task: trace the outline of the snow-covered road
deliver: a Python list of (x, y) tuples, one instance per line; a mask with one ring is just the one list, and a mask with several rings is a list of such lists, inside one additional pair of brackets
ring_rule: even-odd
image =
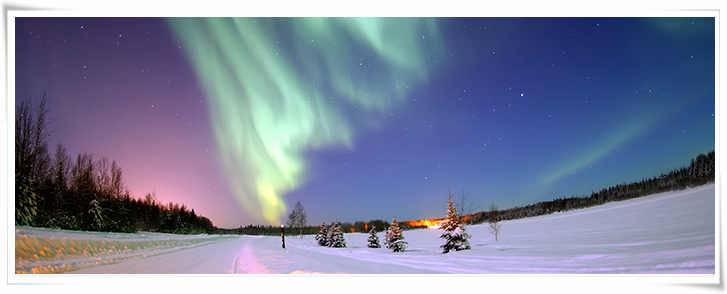
[(144, 274), (148, 273), (165, 274), (219, 274), (234, 273), (235, 263), (238, 252), (250, 240), (244, 238), (235, 238), (216, 243), (212, 243), (164, 254), (138, 259), (129, 260), (124, 262), (94, 267), (85, 268), (75, 271), (70, 271), (67, 273), (82, 274), (114, 274), (118, 273), (131, 274)]
[[(417, 263), (412, 263), (415, 267), (404, 265), (381, 263), (372, 252), (361, 248), (334, 249), (308, 246), (305, 239), (287, 238), (287, 249), (283, 249), (279, 238), (252, 236), (242, 236), (216, 243), (212, 243), (164, 254), (105, 265), (84, 268), (66, 273), (73, 274), (245, 274), (288, 274), (339, 273), (442, 273), (442, 272), (419, 267)], [(373, 257), (372, 261), (366, 260)]]
[(186, 236), (152, 233), (127, 234), (76, 232), (23, 227), (16, 228), (15, 273), (132, 274), (269, 274), (324, 273), (369, 274), (421, 274), (438, 273), (461, 274), (528, 274), (532, 273), (585, 274), (715, 274), (715, 186), (709, 185), (683, 191), (665, 193), (573, 211), (531, 218), (503, 222), (499, 241), (495, 241), (486, 224), (468, 226), (472, 250), (441, 254), (441, 230), (429, 229), (405, 231), (404, 236), (410, 245), (405, 252), (395, 253), (384, 248), (374, 249), (365, 247), (368, 234), (354, 233), (345, 235), (348, 248), (319, 247), (313, 237), (286, 238), (286, 249), (281, 248), (280, 236)]

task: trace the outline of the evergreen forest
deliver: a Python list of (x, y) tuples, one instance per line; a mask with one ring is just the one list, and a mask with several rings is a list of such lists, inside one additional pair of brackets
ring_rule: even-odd
[(15, 128), (15, 225), (56, 228), (72, 230), (133, 233), (139, 231), (185, 234), (218, 233), (217, 229), (208, 218), (196, 214), (194, 210), (175, 203), (164, 204), (157, 201), (153, 192), (140, 199), (132, 198), (124, 183), (122, 167), (104, 157), (99, 158), (90, 153), (79, 154), (73, 157), (66, 153), (66, 149), (60, 144), (55, 147), (53, 152), (49, 151), (48, 112), (46, 105), (46, 96), (42, 95), (40, 101), (35, 105), (30, 98), (24, 100), (16, 107)]

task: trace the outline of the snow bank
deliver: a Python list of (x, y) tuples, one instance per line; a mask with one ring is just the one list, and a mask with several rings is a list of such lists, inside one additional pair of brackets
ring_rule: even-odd
[(18, 226), (15, 231), (15, 273), (57, 273), (95, 266), (116, 263), (128, 260), (158, 255), (226, 240), (231, 237), (201, 235), (180, 235), (157, 233), (141, 232), (133, 234), (119, 233), (107, 233), (59, 230), (54, 229), (26, 227)]

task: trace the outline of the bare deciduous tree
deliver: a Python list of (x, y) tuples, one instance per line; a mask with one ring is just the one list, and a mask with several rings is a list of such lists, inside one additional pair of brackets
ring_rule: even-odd
[(474, 206), (474, 203), (472, 201), (468, 201), (467, 195), (463, 190), (459, 200), (453, 202), (454, 206), (460, 214), (461, 222), (463, 224), (469, 225), (473, 223), (473, 213), (480, 206)]
[(30, 98), (22, 101), (16, 109), (15, 126), (15, 207), (15, 224), (32, 225), (38, 212), (38, 204), (41, 199), (37, 194), (41, 189), (41, 185), (50, 185), (51, 173), (50, 156), (48, 155), (47, 142), (49, 135), (47, 128), (47, 116), (46, 99), (45, 94), (41, 96), (41, 100), (34, 110)]
[(116, 198), (120, 198), (124, 194), (129, 194), (124, 192), (125, 185), (122, 174), (122, 169), (117, 165), (115, 159), (111, 164), (111, 179), (112, 197)]
[(71, 188), (76, 195), (83, 195), (91, 193), (97, 189), (97, 185), (94, 178), (96, 169), (93, 156), (94, 155), (87, 153), (77, 155), (75, 164), (71, 168), (71, 176), (70, 180)]
[(299, 237), (302, 238), (302, 234), (303, 230), (307, 225), (307, 219), (306, 214), (304, 210), (300, 201), (298, 201), (290, 215), (288, 217), (287, 226), (292, 229), (293, 228), (297, 228)]
[(495, 237), (496, 241), (498, 240), (498, 236), (501, 228), (501, 224), (499, 222), (499, 210), (497, 206), (493, 203), (490, 207), (489, 210), (489, 227), (491, 232)]
[(54, 181), (56, 188), (56, 192), (62, 192), (67, 189), (69, 168), (71, 164), (70, 158), (67, 154), (66, 148), (61, 144), (59, 143), (56, 148), (54, 163), (55, 176)]
[(112, 190), (110, 170), (110, 166), (108, 158), (104, 156), (96, 162), (95, 171), (95, 183), (97, 184), (97, 188), (102, 195), (106, 197), (112, 194)]

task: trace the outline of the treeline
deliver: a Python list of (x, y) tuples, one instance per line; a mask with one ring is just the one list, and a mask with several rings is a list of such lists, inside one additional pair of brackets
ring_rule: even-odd
[[(260, 225), (253, 225), (251, 224), (246, 226), (241, 226), (236, 229), (220, 229), (225, 234), (252, 235), (281, 235), (281, 226), (266, 225), (268, 226)], [(306, 226), (302, 228), (302, 234), (315, 234), (318, 230), (311, 226)], [(295, 228), (294, 233), (289, 227), (285, 227), (286, 235), (298, 234), (300, 228)]]
[[(608, 202), (625, 200), (653, 194), (684, 189), (702, 185), (715, 181), (715, 151), (711, 151), (706, 155), (700, 154), (692, 160), (690, 165), (653, 178), (627, 184), (622, 184), (603, 189), (597, 192), (592, 192), (590, 196), (562, 198), (541, 202), (535, 204), (498, 211), (500, 221), (531, 217), (600, 205)], [(484, 211), (471, 215), (474, 223), (480, 223), (487, 222), (490, 218), (490, 212)]]
[[(221, 229), (222, 232), (226, 234), (255, 235), (281, 235), (281, 230), (280, 226), (274, 226), (270, 225), (266, 226), (260, 225), (253, 225), (252, 224), (245, 226), (241, 226), (236, 229)], [(388, 222), (381, 220), (372, 220), (367, 222), (359, 221), (353, 223), (347, 222), (343, 223), (339, 223), (339, 226), (343, 232), (367, 232), (371, 229), (372, 225), (380, 230), (389, 226)], [(315, 235), (320, 231), (321, 225), (310, 225), (302, 227), (302, 235)], [(291, 228), (285, 227), (286, 235), (297, 235), (299, 231), (299, 227), (295, 227), (295, 231), (291, 231)]]
[(48, 227), (75, 230), (115, 232), (130, 232), (143, 231), (186, 234), (214, 233), (218, 231), (207, 217), (197, 215), (193, 209), (189, 210), (186, 206), (173, 203), (164, 204), (157, 202), (153, 193), (148, 194), (142, 199), (133, 199), (124, 183), (122, 169), (114, 161), (110, 161), (105, 157), (98, 159), (91, 154), (79, 154), (72, 159), (61, 144), (56, 147), (52, 157), (47, 145), (50, 135), (47, 129), (48, 120), (45, 94), (37, 105), (32, 105), (30, 99), (23, 100), (16, 109), (15, 132), (15, 224), (40, 227)]

